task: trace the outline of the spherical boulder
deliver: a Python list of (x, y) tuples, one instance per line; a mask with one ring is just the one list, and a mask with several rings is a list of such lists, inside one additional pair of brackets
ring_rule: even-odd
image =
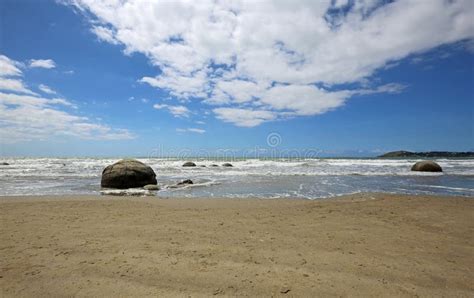
[(434, 172), (442, 172), (442, 169), (440, 165), (435, 162), (431, 161), (421, 161), (419, 162), (418, 162), (412, 166), (411, 171)]
[(196, 164), (193, 162), (186, 162), (181, 166), (186, 167), (196, 167)]
[(139, 161), (132, 159), (124, 159), (106, 167), (102, 172), (101, 187), (122, 189), (140, 187), (151, 184), (155, 185), (157, 184), (156, 175), (152, 168)]
[(224, 167), (233, 167), (233, 165), (229, 163), (225, 163), (221, 165)]

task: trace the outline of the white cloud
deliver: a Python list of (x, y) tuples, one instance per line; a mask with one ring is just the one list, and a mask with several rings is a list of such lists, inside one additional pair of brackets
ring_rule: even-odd
[(96, 27), (92, 27), (91, 31), (99, 38), (99, 40), (113, 44), (118, 44), (117, 40), (114, 38), (114, 34), (112, 30), (108, 28), (100, 26), (94, 26)]
[(153, 108), (160, 110), (161, 109), (167, 109), (170, 113), (176, 117), (189, 117), (189, 116), (191, 112), (187, 107), (180, 105), (176, 106), (164, 104), (156, 104), (152, 106), (154, 107)]
[(34, 68), (44, 68), (48, 69), (55, 68), (56, 66), (55, 62), (51, 59), (31, 59), (29, 63), (29, 67)]
[(0, 77), (21, 76), (22, 72), (19, 67), (21, 67), (21, 63), (14, 61), (3, 55), (0, 55)]
[(216, 114), (217, 118), (227, 122), (235, 124), (236, 126), (247, 127), (253, 127), (259, 125), (264, 122), (274, 120), (277, 118), (277, 114), (271, 111), (265, 110), (255, 110), (235, 108), (217, 108), (212, 110)]
[(27, 94), (34, 95), (36, 94), (25, 86), (22, 80), (17, 79), (13, 79), (0, 77), (0, 90), (8, 91)]
[(188, 132), (196, 133), (201, 134), (205, 133), (206, 131), (207, 130), (196, 128), (177, 128), (176, 131), (179, 132), (183, 133)]
[(55, 136), (71, 136), (86, 139), (115, 140), (130, 139), (134, 137), (128, 130), (118, 129), (113, 129), (106, 125), (91, 122), (88, 118), (74, 115), (69, 112), (61, 110), (59, 106), (74, 106), (65, 99), (49, 99), (38, 97), (23, 95), (0, 93), (0, 143), (13, 143), (23, 141), (28, 141), (38, 139), (45, 140)]
[(287, 85), (285, 86), (276, 86), (268, 90), (261, 99), (261, 102), (269, 105), (273, 108), (279, 110), (287, 110), (295, 112), (298, 115), (312, 115), (321, 114), (345, 104), (344, 103), (351, 93), (347, 91), (329, 92), (311, 85)]
[(0, 90), (27, 94), (32, 95), (37, 94), (26, 87), (24, 83), (20, 78), (23, 74), (19, 67), (23, 67), (22, 63), (15, 61), (3, 55), (0, 55)]
[[(86, 139), (114, 140), (129, 139), (134, 138), (134, 135), (127, 130), (121, 129), (114, 129), (106, 125), (93, 122), (86, 117), (77, 116), (63, 108), (77, 108), (74, 104), (63, 98), (54, 98), (50, 99), (42, 97), (35, 93), (25, 88), (23, 82), (18, 79), (7, 78), (12, 76), (17, 77), (23, 75), (18, 67), (19, 63), (8, 58), (0, 55), (0, 89), (6, 92), (0, 92), (0, 143), (13, 143), (23, 141), (38, 140), (36, 139), (45, 140), (55, 136), (69, 136)], [(39, 85), (40, 89), (44, 92), (52, 90), (45, 85)]]
[[(231, 107), (213, 109), (219, 118), (243, 126), (252, 126), (289, 115), (314, 115), (327, 112), (343, 105), (351, 96), (386, 92), (395, 94), (394, 83), (376, 87), (371, 90), (359, 88), (335, 91), (334, 85), (355, 84), (365, 81), (409, 55), (422, 53), (438, 46), (464, 40), (472, 40), (474, 36), (474, 7), (471, 0), (446, 1), (442, 0), (423, 1), (415, 0), (401, 0), (389, 3), (375, 0), (301, 1), (263, 1), (256, 3), (243, 1), (153, 2), (146, 0), (114, 1), (70, 0), (71, 4), (94, 16), (92, 31), (102, 40), (124, 46), (127, 54), (137, 52), (145, 54), (161, 71), (156, 77), (144, 77), (139, 81), (168, 91), (179, 99), (199, 98), (205, 103), (220, 106), (227, 105)], [(254, 116), (231, 115), (230, 110), (247, 112)]]
[(49, 94), (56, 94), (56, 91), (55, 91), (48, 86), (43, 84), (41, 84), (37, 87), (43, 92)]

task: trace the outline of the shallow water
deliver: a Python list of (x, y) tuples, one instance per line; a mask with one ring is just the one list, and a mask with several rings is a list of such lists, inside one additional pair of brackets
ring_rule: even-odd
[[(180, 166), (187, 160), (164, 158), (139, 158), (139, 160), (151, 166), (156, 171), (158, 183), (162, 189), (155, 195), (167, 197), (232, 197), (297, 198), (320, 198), (360, 192), (380, 192), (474, 196), (474, 159), (435, 159), (443, 167), (444, 173), (431, 173), (411, 172), (410, 168), (418, 159), (275, 159), (271, 160), (245, 159), (229, 161), (235, 166), (231, 168), (217, 167), (210, 167), (211, 164), (220, 164), (224, 161), (204, 159), (194, 159), (198, 167), (192, 168), (184, 168)], [(2, 158), (0, 162), (9, 162), (9, 166), (0, 166), (0, 195), (91, 194), (100, 194), (100, 176), (104, 167), (117, 161), (119, 159), (101, 158)], [(167, 189), (167, 186), (175, 184), (184, 179), (192, 179), (195, 185), (178, 189)]]

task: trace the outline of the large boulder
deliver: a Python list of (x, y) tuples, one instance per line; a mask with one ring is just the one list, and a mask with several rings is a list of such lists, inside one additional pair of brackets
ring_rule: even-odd
[(196, 167), (196, 164), (193, 162), (186, 162), (181, 166), (186, 167)]
[(131, 159), (125, 159), (119, 161), (112, 165), (107, 166), (102, 173), (101, 186), (104, 187), (122, 189), (138, 187), (142, 187), (151, 184), (157, 185), (156, 175), (152, 168), (139, 161)]
[(421, 161), (419, 162), (418, 162), (412, 166), (411, 171), (415, 171), (432, 172), (442, 172), (442, 169), (440, 165), (435, 162), (431, 161)]

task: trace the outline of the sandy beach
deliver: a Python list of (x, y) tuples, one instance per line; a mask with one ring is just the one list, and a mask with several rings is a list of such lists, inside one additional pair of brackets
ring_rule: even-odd
[(438, 296), (465, 297), (474, 295), (474, 220), (474, 199), (464, 197), (441, 197), (376, 194), (359, 194), (326, 200), (190, 199), (172, 199), (84, 196), (4, 197), (0, 199), (0, 297), (27, 296), (193, 296), (417, 296)]

